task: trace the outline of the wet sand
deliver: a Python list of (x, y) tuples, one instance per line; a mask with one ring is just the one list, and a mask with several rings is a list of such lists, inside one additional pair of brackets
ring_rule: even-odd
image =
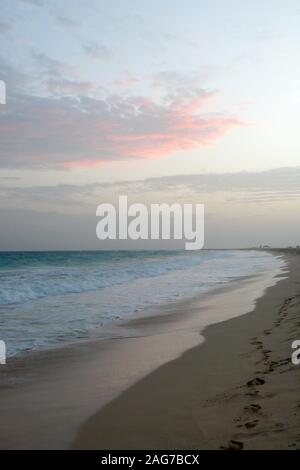
[[(12, 360), (4, 368), (0, 368), (0, 448), (42, 449), (61, 448), (93, 448), (97, 449), (132, 448), (217, 448), (228, 445), (229, 440), (236, 438), (234, 430), (259, 429), (258, 423), (248, 425), (241, 416), (244, 398), (261, 391), (258, 386), (244, 384), (258, 373), (265, 377), (267, 364), (276, 370), (274, 358), (285, 353), (285, 358), (290, 357), (290, 339), (286, 339), (285, 321), (272, 328), (272, 322), (278, 321), (280, 309), (288, 295), (294, 297), (299, 285), (299, 257), (289, 256), (290, 271), (289, 280), (280, 280), (275, 287), (270, 287), (258, 303), (254, 312), (232, 320), (227, 320), (255, 309), (254, 298), (263, 295), (265, 289), (274, 283), (274, 274), (245, 279), (204, 297), (163, 307), (158, 311), (114, 326), (107, 333), (112, 339), (88, 342), (51, 351), (41, 352)], [(294, 401), (294, 386), (300, 371), (289, 362), (284, 366), (289, 368), (291, 397), (287, 394), (289, 403)], [(276, 422), (276, 433), (287, 435), (283, 420)], [(256, 342), (261, 341), (260, 337), (272, 343), (272, 353), (265, 351), (271, 347)], [(203, 330), (213, 317), (215, 322), (221, 322), (204, 330), (205, 342), (203, 336)], [(284, 440), (279, 441), (283, 448), (294, 439), (288, 438), (289, 443)], [(260, 407), (253, 407), (262, 417), (264, 413)], [(257, 356), (265, 355), (261, 365), (258, 361)], [(283, 308), (293, 309), (293, 301)], [(268, 439), (268, 444), (272, 447), (273, 441)], [(264, 333), (269, 328), (272, 334)], [(282, 405), (282, 414), (287, 416)], [(283, 343), (287, 349), (282, 351)], [(268, 387), (267, 379), (264, 388)]]

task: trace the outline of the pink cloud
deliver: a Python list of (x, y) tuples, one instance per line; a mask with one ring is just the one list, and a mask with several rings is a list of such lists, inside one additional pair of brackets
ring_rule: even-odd
[(64, 79), (48, 79), (47, 86), (48, 90), (52, 93), (56, 93), (66, 95), (70, 94), (73, 95), (78, 95), (87, 94), (95, 90), (96, 86), (93, 82), (88, 81), (78, 82), (70, 80)]
[(61, 166), (66, 168), (84, 166), (90, 167), (100, 163), (133, 158), (157, 158), (167, 156), (181, 150), (189, 151), (213, 143), (230, 129), (242, 124), (237, 118), (215, 113), (204, 113), (206, 101), (212, 97), (211, 93), (201, 91), (174, 98), (162, 104), (145, 97), (123, 97), (115, 95), (103, 100), (84, 97), (78, 100), (70, 98), (56, 99), (47, 99), (28, 97), (19, 98), (10, 104), (0, 116), (0, 137), (2, 149), (0, 160), (3, 166)]

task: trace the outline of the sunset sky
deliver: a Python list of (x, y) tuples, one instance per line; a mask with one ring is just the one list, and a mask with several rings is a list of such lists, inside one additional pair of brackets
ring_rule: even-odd
[[(215, 219), (211, 227), (223, 227), (226, 233), (224, 241), (212, 235), (210, 246), (241, 246), (259, 243), (294, 244), (300, 231), (295, 215), (299, 214), (300, 162), (300, 4), (298, 0), (185, 0), (138, 0), (51, 0), (1, 0), (0, 33), (0, 79), (5, 81), (7, 89), (7, 105), (0, 105), (0, 212), (1, 220), (0, 249), (47, 249), (46, 230), (41, 240), (38, 235), (48, 221), (54, 234), (48, 248), (97, 248), (97, 240), (93, 241), (95, 220), (91, 222), (98, 204), (125, 191), (145, 201), (188, 199), (206, 203), (208, 216)], [(82, 227), (82, 217), (88, 217), (93, 228), (89, 236), (86, 231), (72, 244), (67, 240), (74, 227)], [(230, 227), (239, 221), (241, 228), (230, 233)], [(254, 228), (253, 221), (264, 226)], [(58, 234), (54, 228), (62, 227)]]

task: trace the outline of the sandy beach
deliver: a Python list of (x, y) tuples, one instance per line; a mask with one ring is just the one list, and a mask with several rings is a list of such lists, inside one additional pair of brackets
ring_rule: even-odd
[(291, 343), (300, 336), (299, 320), (300, 302), (299, 286), (300, 278), (300, 256), (288, 255), (287, 259), (289, 268), (288, 277), (269, 289), (260, 300), (252, 313), (208, 327), (204, 334), (206, 339), (204, 344), (185, 353), (178, 359), (161, 367), (107, 406), (84, 426), (74, 444), (74, 448), (128, 449), (295, 449), (300, 447), (300, 411), (299, 392), (300, 370), (291, 363)]
[[(1, 449), (59, 449), (219, 449), (223, 448), (266, 449), (299, 448), (299, 369), (291, 363), (291, 342), (300, 338), (299, 318), (300, 298), (299, 290), (300, 274), (300, 255), (283, 254), (289, 268), (275, 280), (271, 274), (243, 279), (200, 299), (176, 303), (144, 316), (119, 323), (107, 330), (107, 339), (90, 341), (59, 349), (36, 353), (11, 360), (5, 368), (1, 368), (0, 411), (1, 420), (0, 445)], [(206, 327), (213, 315), (216, 324)], [(260, 297), (255, 306), (254, 297)]]
[(209, 327), (204, 333), (206, 340), (204, 344), (185, 353), (178, 359), (160, 368), (107, 406), (84, 426), (74, 444), (74, 448), (125, 449), (227, 449), (287, 449), (300, 447), (300, 429), (299, 392), (300, 370), (291, 363), (291, 342), (300, 337), (299, 317), (300, 307), (299, 283), (300, 279), (300, 256), (287, 255), (289, 270), (288, 278), (281, 281), (260, 299), (252, 313)]

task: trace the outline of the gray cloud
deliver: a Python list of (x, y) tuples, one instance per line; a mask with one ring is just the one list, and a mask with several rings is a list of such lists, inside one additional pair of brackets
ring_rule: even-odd
[(1, 80), (4, 80), (7, 86), (7, 92), (10, 96), (13, 93), (21, 93), (25, 91), (30, 84), (30, 78), (26, 75), (21, 72), (17, 71), (11, 64), (7, 63), (1, 55), (0, 57), (0, 76)]
[(19, 0), (22, 2), (26, 4), (38, 7), (42, 7), (46, 5), (46, 4), (45, 0)]
[(207, 71), (206, 67), (201, 67), (201, 70), (190, 72), (188, 76), (186, 74), (179, 71), (171, 70), (164, 70), (160, 72), (155, 74), (152, 78), (152, 82), (153, 86), (165, 89), (183, 89), (185, 90), (191, 88), (193, 89), (199, 87), (199, 84), (203, 84), (204, 81), (207, 76)]
[(64, 16), (57, 15), (55, 18), (56, 22), (62, 27), (66, 29), (71, 29), (75, 28), (79, 26), (79, 23), (76, 21), (68, 17)]
[[(12, 176), (2, 176), (0, 177), (2, 180), (15, 181), (22, 179), (20, 178), (22, 177)], [(1, 191), (1, 187), (0, 189)]]
[(12, 30), (13, 26), (11, 23), (0, 21), (0, 34), (4, 34)]
[(292, 168), (281, 168), (257, 172), (218, 173), (217, 174), (209, 173), (197, 175), (187, 175), (169, 176), (158, 178), (151, 178), (144, 181), (145, 189), (150, 190), (171, 190), (183, 186), (197, 192), (234, 191), (262, 192), (266, 192), (271, 193), (272, 191), (289, 193), (290, 192), (294, 194), (300, 192), (300, 167), (294, 167)]
[(60, 78), (50, 78), (47, 82), (47, 90), (52, 94), (60, 96), (62, 95), (67, 96), (67, 95), (76, 96), (85, 95), (90, 93), (96, 90), (97, 86), (93, 82), (89, 81), (78, 81)]
[[(238, 202), (273, 203), (289, 200), (300, 200), (300, 167), (293, 168), (281, 168), (258, 172), (248, 172), (213, 174), (185, 175), (170, 176), (131, 181), (121, 181), (97, 183), (82, 185), (61, 184), (54, 186), (47, 186), (23, 187), (13, 186), (0, 188), (1, 200), (7, 199), (22, 202), (27, 201), (30, 205), (35, 206), (37, 200), (40, 204), (55, 204), (78, 207), (87, 205), (111, 194), (117, 195), (123, 193), (130, 195), (147, 195), (150, 201), (152, 193), (170, 194), (176, 196), (182, 190), (180, 197), (184, 197), (184, 190), (189, 197), (192, 192), (195, 196), (199, 195), (200, 199), (205, 194), (213, 195), (219, 192), (228, 194), (227, 200)], [(239, 193), (243, 193), (242, 198)]]
[[(125, 243), (121, 245), (117, 243), (108, 244), (99, 242), (96, 238), (95, 231), (97, 219), (95, 215), (96, 206), (102, 202), (111, 202), (120, 194), (126, 194), (134, 201), (152, 202), (153, 193), (158, 192), (161, 201), (184, 202), (185, 193), (190, 200), (192, 190), (195, 202), (205, 202), (206, 212), (206, 248), (245, 247), (267, 244), (277, 246), (300, 245), (300, 219), (295, 216), (295, 208), (291, 211), (283, 211), (282, 207), (290, 208), (291, 204), (300, 203), (300, 167), (249, 173), (182, 175), (134, 181), (127, 181), (78, 185), (65, 185), (31, 187), (23, 188), (16, 186), (0, 187), (0, 200), (3, 206), (0, 210), (1, 223), (0, 232), (0, 250), (93, 249), (166, 249), (180, 247), (175, 245)], [(218, 195), (224, 192), (232, 198), (232, 203), (228, 204), (226, 197), (219, 199)], [(240, 192), (244, 193), (244, 202), (240, 198)], [(256, 198), (254, 206), (248, 201)], [(288, 199), (289, 205), (282, 206)]]
[(58, 60), (51, 58), (46, 54), (35, 51), (33, 51), (32, 56), (34, 60), (40, 69), (49, 76), (55, 77), (60, 76), (58, 77), (64, 76), (68, 73), (73, 73), (73, 68), (62, 62)]
[(109, 62), (111, 61), (113, 57), (113, 53), (112, 52), (107, 46), (98, 44), (96, 43), (89, 43), (82, 47), (87, 55), (91, 58), (95, 60), (99, 60), (105, 62)]

